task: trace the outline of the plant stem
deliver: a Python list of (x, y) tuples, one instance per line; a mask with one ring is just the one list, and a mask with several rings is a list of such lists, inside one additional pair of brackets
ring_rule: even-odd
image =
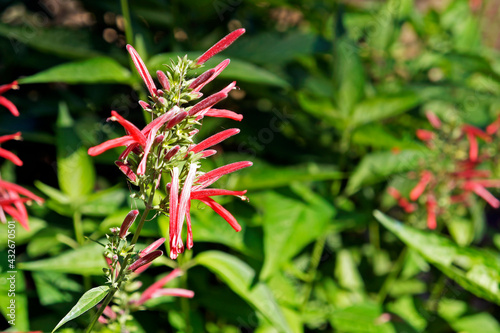
[[(111, 301), (114, 295), (120, 288), (123, 281), (124, 271), (128, 265), (132, 254), (128, 254), (125, 258), (121, 266), (121, 269), (118, 275), (117, 283), (116, 287), (112, 287), (111, 290), (105, 298), (101, 306), (97, 312), (94, 316), (86, 331), (88, 333), (92, 332), (93, 327), (99, 318), (102, 314), (105, 308)], [(151, 207), (153, 200), (156, 186), (153, 185), (149, 195), (147, 204), (139, 222), (131, 242), (130, 245), (135, 245), (139, 237), (141, 231), (144, 225)]]
[(131, 22), (130, 12), (129, 7), (128, 0), (121, 0), (121, 5), (122, 13), (124, 20), (125, 29), (125, 33), (127, 44), (133, 45), (133, 40), (134, 40), (133, 36), (133, 32)]
[(84, 235), (82, 223), (81, 218), (81, 213), (77, 210), (76, 210), (73, 215), (73, 223), (74, 227), (75, 237), (77, 241), (80, 246), (84, 244)]
[(314, 281), (316, 277), (317, 269), (319, 265), (326, 241), (326, 234), (318, 238), (314, 246), (310, 264), (309, 270), (307, 274), (308, 280), (305, 287), (304, 297), (303, 302), (301, 308), (301, 313), (305, 309), (309, 300), (312, 290)]
[(384, 302), (393, 284), (401, 270), (405, 261), (407, 254), (407, 247), (405, 247), (400, 254), (393, 266), (389, 274), (381, 288), (378, 295), (378, 301), (381, 305)]

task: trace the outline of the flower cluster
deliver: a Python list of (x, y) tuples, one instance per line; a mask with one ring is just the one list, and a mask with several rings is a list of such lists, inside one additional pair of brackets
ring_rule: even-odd
[[(37, 196), (31, 192), (18, 185), (2, 180), (0, 176), (0, 221), (4, 223), (7, 221), (6, 213), (16, 220), (27, 230), (29, 230), (27, 211), (25, 205), (26, 203), (30, 204), (32, 200), (33, 200), (40, 204), (43, 202), (43, 199)], [(8, 90), (18, 88), (17, 81), (12, 82), (12, 83), (0, 86), (0, 104), (4, 106), (15, 116), (19, 116), (18, 110), (14, 104), (1, 95)], [(18, 166), (22, 166), (23, 162), (13, 153), (5, 149), (0, 147), (0, 157), (7, 159)], [(21, 132), (16, 132), (18, 133), (0, 136), (0, 144), (10, 140), (21, 140)]]
[[(488, 144), (493, 142), (500, 128), (500, 117), (487, 127), (485, 131), (468, 124), (455, 126), (443, 123), (434, 113), (427, 111), (426, 116), (435, 131), (421, 129), (417, 130), (416, 135), (431, 150), (432, 154), (420, 163), (419, 170), (409, 173), (410, 178), (418, 178), (417, 184), (412, 187), (407, 199), (394, 187), (389, 187), (388, 192), (397, 202), (400, 207), (407, 213), (417, 212), (419, 207), (416, 202), (424, 204), (427, 217), (427, 227), (434, 230), (437, 226), (437, 218), (454, 205), (459, 204), (466, 207), (470, 205), (473, 194), (479, 196), (494, 208), (500, 208), (500, 201), (489, 192), (487, 188), (500, 187), (500, 179), (491, 179), (492, 173), (487, 167), (487, 163), (495, 156), (497, 148)], [(484, 146), (480, 146), (478, 139), (486, 143)]]
[[(184, 251), (185, 245), (189, 250), (193, 245), (193, 238), (190, 214), (191, 200), (199, 200), (211, 208), (222, 217), (238, 232), (241, 228), (232, 214), (214, 200), (214, 196), (231, 195), (246, 199), (243, 195), (247, 192), (208, 188), (222, 176), (252, 165), (252, 162), (239, 162), (223, 166), (206, 173), (200, 171), (200, 161), (216, 153), (213, 146), (238, 133), (239, 129), (227, 129), (196, 144), (194, 138), (204, 117), (222, 117), (240, 121), (242, 116), (232, 111), (213, 108), (215, 104), (226, 98), (231, 90), (236, 89), (236, 82), (231, 83), (220, 91), (203, 99), (193, 106), (189, 103), (202, 97), (201, 89), (217, 77), (230, 63), (228, 59), (192, 79), (187, 78), (188, 72), (199, 68), (209, 59), (226, 48), (245, 32), (243, 28), (229, 34), (194, 61), (185, 58), (178, 58), (176, 62), (172, 61), (166, 72), (157, 71), (157, 78), (161, 87), (156, 85), (140, 56), (131, 45), (126, 46), (135, 66), (146, 85), (150, 96), (148, 102), (140, 101), (139, 105), (151, 115), (151, 122), (140, 129), (113, 110), (108, 120), (117, 122), (126, 130), (126, 135), (107, 141), (89, 149), (88, 154), (95, 156), (113, 148), (122, 146), (126, 147), (115, 164), (139, 190), (133, 197), (139, 198), (156, 211), (169, 216), (170, 223), (169, 232), (170, 258), (174, 259)], [(152, 205), (154, 193), (160, 193), (161, 178), (167, 180), (164, 195), (160, 195), (160, 200)], [(181, 238), (184, 222), (186, 225), (187, 233), (186, 246)]]

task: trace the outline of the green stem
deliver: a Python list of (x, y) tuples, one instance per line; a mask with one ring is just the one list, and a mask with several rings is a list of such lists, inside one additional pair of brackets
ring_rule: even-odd
[[(101, 306), (93, 318), (86, 331), (88, 333), (92, 332), (94, 326), (103, 312), (105, 308), (111, 301), (114, 295), (120, 288), (123, 281), (124, 274), (124, 270), (128, 267), (129, 261), (132, 256), (129, 253), (125, 258), (121, 266), (121, 269), (118, 275), (117, 283), (116, 287), (112, 287), (111, 291), (108, 294), (105, 298)], [(153, 185), (149, 195), (147, 204), (139, 222), (131, 242), (130, 245), (135, 245), (139, 237), (141, 231), (145, 223), (147, 216), (150, 211), (154, 196), (156, 186)]]
[(381, 305), (385, 301), (386, 297), (394, 283), (394, 282), (402, 269), (407, 255), (407, 248), (405, 247), (400, 254), (393, 266), (389, 274), (381, 288), (378, 295), (378, 301)]
[(133, 45), (133, 32), (131, 23), (131, 19), (129, 7), (128, 0), (121, 0), (121, 4), (122, 14), (124, 18), (125, 31), (125, 35), (127, 43), (128, 44)]
[(73, 223), (74, 227), (75, 237), (77, 241), (80, 246), (84, 244), (84, 235), (82, 222), (81, 217), (81, 213), (77, 210), (76, 210), (73, 215)]
[(326, 234), (318, 239), (315, 244), (313, 250), (312, 256), (308, 273), (307, 272), (308, 282), (306, 283), (303, 302), (301, 308), (302, 313), (306, 307), (310, 297), (312, 290), (315, 278), (316, 278), (317, 269), (319, 265), (326, 241)]

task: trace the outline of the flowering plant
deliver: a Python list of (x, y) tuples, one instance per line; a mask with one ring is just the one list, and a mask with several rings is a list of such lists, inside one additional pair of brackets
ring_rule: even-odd
[[(209, 187), (224, 175), (252, 165), (249, 161), (232, 163), (205, 173), (200, 171), (201, 160), (218, 152), (209, 148), (238, 133), (238, 129), (227, 129), (195, 144), (194, 138), (204, 117), (223, 117), (240, 121), (242, 116), (228, 110), (213, 109), (214, 105), (227, 97), (230, 91), (236, 88), (236, 82), (231, 83), (219, 92), (205, 98), (193, 105), (189, 103), (202, 97), (201, 89), (220, 74), (229, 64), (229, 58), (193, 79), (188, 78), (189, 71), (198, 69), (209, 59), (226, 48), (244, 33), (245, 29), (238, 29), (229, 34), (194, 61), (184, 57), (171, 62), (166, 72), (160, 71), (156, 72), (161, 88), (157, 87), (139, 54), (130, 44), (127, 49), (150, 95), (148, 101), (139, 101), (140, 107), (151, 116), (151, 121), (142, 130), (124, 118), (117, 111), (112, 111), (108, 121), (117, 121), (126, 130), (126, 135), (102, 143), (88, 150), (89, 155), (96, 156), (110, 149), (122, 146), (126, 147), (115, 164), (126, 175), (129, 182), (139, 188), (131, 197), (144, 201), (145, 207), (131, 240), (127, 242), (128, 230), (139, 214), (138, 210), (130, 211), (119, 229), (113, 228), (105, 246), (105, 255), (109, 268), (105, 269), (108, 285), (89, 290), (74, 308), (82, 308), (81, 302), (87, 302), (90, 297), (94, 303), (104, 300), (88, 328), (89, 333), (97, 320), (116, 319), (116, 314), (108, 306), (115, 295), (125, 307), (116, 312), (127, 315), (131, 304), (140, 305), (150, 298), (168, 294), (190, 297), (194, 295), (189, 291), (160, 289), (169, 279), (162, 282), (145, 291), (138, 301), (123, 301), (123, 292), (133, 279), (133, 273), (138, 274), (148, 267), (150, 263), (164, 253), (158, 249), (166, 239), (160, 239), (138, 253), (135, 247), (150, 210), (169, 217), (169, 251), (171, 259), (176, 259), (184, 250), (193, 248), (193, 234), (190, 214), (191, 200), (199, 200), (211, 208), (229, 223), (235, 231), (240, 231), (241, 227), (231, 213), (213, 199), (214, 196), (227, 195), (237, 196), (244, 200), (246, 191), (234, 191)], [(74, 318), (72, 310), (55, 328)], [(186, 222), (187, 234), (185, 244), (181, 236)], [(163, 194), (160, 187), (162, 179), (167, 181)], [(101, 317), (103, 313), (109, 318)], [(122, 319), (121, 325), (126, 325)]]

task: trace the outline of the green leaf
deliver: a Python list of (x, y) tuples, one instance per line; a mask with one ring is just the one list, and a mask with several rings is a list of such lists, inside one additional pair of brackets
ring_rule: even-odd
[(341, 37), (336, 40), (334, 51), (334, 76), (333, 78), (335, 89), (332, 93), (335, 94), (338, 108), (340, 109), (342, 114), (346, 116), (351, 114), (356, 104), (364, 97), (365, 81), (365, 76), (363, 67), (359, 55), (359, 47), (353, 41), (346, 37)]
[(60, 104), (57, 122), (57, 151), (58, 177), (59, 185), (62, 191), (71, 198), (73, 202), (82, 202), (85, 196), (93, 190), (95, 181), (95, 171), (90, 157), (87, 153), (87, 149), (81, 145), (81, 141), (75, 132), (74, 123), (65, 104)]
[(313, 163), (306, 165), (301, 165), (286, 167), (275, 167), (262, 161), (254, 161), (252, 168), (245, 169), (238, 173), (237, 181), (233, 188), (252, 190), (269, 189), (279, 187), (287, 186), (294, 181), (299, 182), (320, 181), (324, 180), (341, 179), (345, 177), (343, 173), (338, 171), (336, 167), (328, 165), (320, 165)]
[(4, 24), (0, 24), (0, 35), (10, 40), (14, 52), (19, 52), (22, 46), (21, 44), (25, 44), (33, 48), (43, 52), (69, 58), (87, 58), (99, 56), (99, 52), (91, 49), (91, 35), (89, 31), (69, 29), (65, 28), (48, 28), (28, 26), (11, 26)]
[(255, 271), (245, 263), (239, 259), (231, 255), (217, 251), (206, 251), (195, 257), (196, 262), (206, 267), (216, 274), (221, 279), (236, 293), (241, 297), (249, 304), (258, 311), (281, 332), (292, 332), (284, 317), (274, 297), (266, 284), (262, 281), (254, 283), (256, 275)]
[(99, 303), (108, 293), (110, 288), (107, 286), (99, 286), (89, 290), (81, 297), (77, 303), (59, 323), (55, 327), (52, 332), (54, 332), (60, 327), (66, 323), (78, 317)]
[(102, 255), (103, 247), (94, 243), (92, 243), (76, 249), (72, 249), (57, 256), (30, 262), (21, 262), (17, 264), (20, 269), (32, 271), (50, 271), (84, 275), (102, 275), (102, 268), (106, 266)]
[(357, 128), (353, 133), (352, 137), (352, 141), (357, 144), (388, 150), (393, 148), (406, 149), (423, 149), (424, 146), (414, 141), (413, 137), (405, 137), (401, 139), (392, 134), (387, 127), (377, 123), (372, 123)]
[[(227, 68), (217, 77), (221, 79), (227, 79), (272, 86), (285, 87), (289, 86), (288, 82), (276, 75), (264, 69), (242, 60), (232, 59)], [(151, 58), (148, 62), (148, 70), (153, 73), (159, 70), (164, 70), (166, 69), (164, 65), (169, 65), (171, 59), (176, 60), (178, 56), (183, 57), (186, 53), (190, 59), (194, 59), (200, 55), (200, 54), (192, 52), (177, 52), (173, 53), (165, 53), (159, 54)], [(198, 71), (197, 75), (201, 74), (206, 69), (214, 67), (219, 63), (227, 58), (219, 55), (218, 54), (205, 63), (205, 68)]]
[(265, 255), (264, 264), (260, 275), (261, 279), (267, 279), (284, 264), (296, 255), (307, 245), (324, 233), (335, 212), (334, 208), (325, 200), (305, 187), (294, 184), (294, 190), (295, 194), (299, 195), (299, 200), (295, 197), (287, 196), (271, 191), (252, 196), (251, 203), (255, 205), (262, 213), (262, 223), (264, 231), (264, 251)]
[(378, 95), (375, 97), (366, 99), (355, 106), (350, 122), (352, 127), (355, 127), (372, 122), (383, 120), (408, 111), (417, 106), (420, 101), (416, 94), (409, 92), (402, 92), (395, 96), (383, 95)]
[(41, 305), (46, 306), (59, 303), (65, 303), (71, 301), (72, 297), (71, 292), (80, 292), (82, 288), (77, 282), (68, 278), (66, 274), (51, 272), (33, 272), (32, 275)]
[(496, 319), (490, 314), (486, 312), (482, 312), (480, 313), (460, 318), (450, 323), (450, 325), (456, 332), (467, 333), (472, 333), (480, 331), (482, 333), (496, 333), (500, 332), (500, 325)]
[(97, 57), (90, 59), (66, 63), (56, 66), (19, 80), (20, 84), (55, 82), (62, 82), (70, 84), (84, 84), (107, 83), (121, 83), (126, 84), (130, 83), (131, 73), (112, 58), (104, 57)]
[(454, 280), (464, 288), (477, 296), (498, 304), (500, 304), (500, 294), (499, 290), (500, 276), (500, 261), (498, 255), (491, 252), (470, 247), (464, 248), (460, 247), (450, 240), (434, 232), (424, 232), (403, 224), (389, 217), (378, 211), (375, 211), (374, 215), (380, 223), (402, 240), (405, 244), (419, 252), (427, 261), (435, 266), (450, 278)]
[(377, 152), (365, 155), (354, 171), (348, 182), (346, 189), (346, 192), (349, 196), (359, 190), (362, 186), (374, 184), (386, 180), (389, 176), (408, 171), (414, 169), (420, 160), (424, 158), (428, 152), (427, 150), (405, 150), (398, 152), (385, 151), (383, 152)]
[(70, 200), (68, 196), (59, 190), (50, 186), (45, 184), (38, 180), (36, 180), (34, 184), (39, 190), (53, 200), (60, 204), (66, 204), (70, 203)]
[(85, 201), (80, 207), (80, 212), (87, 215), (94, 216), (107, 216), (115, 212), (121, 205), (127, 197), (127, 192), (123, 189), (117, 186), (110, 188), (91, 194), (87, 196)]

